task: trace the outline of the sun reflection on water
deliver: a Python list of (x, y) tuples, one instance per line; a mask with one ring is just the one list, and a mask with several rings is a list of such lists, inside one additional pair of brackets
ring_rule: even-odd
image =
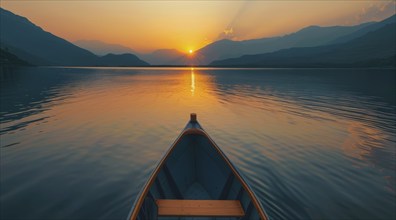
[(194, 96), (195, 90), (195, 79), (194, 68), (191, 68), (191, 90), (192, 96)]

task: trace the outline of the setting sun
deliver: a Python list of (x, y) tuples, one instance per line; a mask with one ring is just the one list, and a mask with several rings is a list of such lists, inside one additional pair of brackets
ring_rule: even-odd
[(189, 52), (189, 54), (192, 54), (193, 52), (194, 51), (190, 49)]

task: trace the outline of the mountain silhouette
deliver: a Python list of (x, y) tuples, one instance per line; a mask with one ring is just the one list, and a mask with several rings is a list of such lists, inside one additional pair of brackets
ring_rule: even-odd
[(128, 47), (118, 44), (111, 44), (96, 40), (80, 40), (72, 42), (76, 45), (93, 53), (97, 55), (102, 56), (109, 54), (114, 54), (118, 55), (128, 53), (133, 54), (137, 53), (135, 51)]
[(286, 49), (270, 53), (242, 56), (238, 58), (233, 58), (211, 62), (211, 66), (241, 66), (264, 67), (368, 67), (395, 66), (395, 58), (396, 52), (395, 41), (396, 23), (390, 23), (374, 31), (369, 32), (362, 36), (344, 43), (323, 46)]
[[(37, 26), (25, 18), (15, 14), (0, 7), (0, 43), (2, 48), (7, 48), (12, 53), (32, 64), (41, 65), (53, 65), (76, 66), (107, 66), (112, 64), (110, 63), (106, 63), (107, 59), (103, 59), (89, 51), (81, 48), (67, 41), (48, 32)], [(122, 64), (128, 66), (147, 66), (148, 64), (135, 56), (129, 56), (130, 60), (125, 60), (124, 55), (119, 58), (123, 60)], [(116, 59), (116, 57), (112, 57), (112, 59)]]
[(255, 54), (267, 52), (271, 52), (287, 48), (295, 47), (316, 46), (328, 44), (344, 36), (347, 36), (352, 33), (376, 23), (375, 21), (353, 26), (337, 26), (327, 27), (311, 26), (304, 28), (297, 32), (279, 37), (256, 39), (241, 41), (235, 41), (224, 39), (214, 42), (196, 51), (191, 55), (183, 53), (174, 49), (162, 49), (146, 54), (142, 53), (138, 55), (150, 63), (156, 65), (206, 65), (215, 60), (229, 58), (237, 57), (248, 54)]
[[(113, 54), (108, 54), (99, 58), (99, 61), (97, 65), (102, 66), (131, 66), (131, 60), (132, 60), (136, 61), (140, 59), (135, 55), (127, 53), (125, 54), (121, 54), (117, 55)], [(135, 66), (148, 66), (149, 64), (141, 60), (140, 61), (137, 65), (136, 63)]]
[(360, 29), (352, 33), (338, 38), (331, 42), (329, 43), (332, 44), (343, 43), (362, 36), (372, 31), (374, 31), (385, 26), (396, 22), (396, 14), (380, 22), (376, 22)]
[[(294, 33), (288, 34), (283, 36), (266, 38), (240, 41), (234, 41), (225, 39), (217, 41), (206, 46), (195, 52), (196, 59), (194, 60), (194, 64), (205, 65), (215, 60), (239, 57), (243, 55), (265, 53), (295, 47), (309, 47), (325, 45), (330, 43), (335, 40), (340, 38), (340, 37), (348, 35), (358, 30), (374, 24), (373, 22), (371, 22), (353, 26), (333, 26), (329, 27), (311, 26), (302, 29)], [(179, 59), (180, 62), (190, 62), (189, 59)]]
[(214, 42), (196, 51), (190, 56), (173, 49), (162, 49), (149, 53), (136, 53), (132, 49), (116, 44), (109, 44), (98, 41), (88, 40), (75, 42), (81, 47), (45, 31), (25, 18), (4, 9), (0, 7), (0, 47), (22, 60), (34, 65), (90, 66), (146, 66), (150, 64), (138, 58), (141, 57), (155, 65), (190, 65), (243, 66), (267, 66), (278, 67), (322, 66), (382, 66), (393, 65), (392, 57), (394, 57), (394, 42), (395, 38), (391, 39), (394, 34), (396, 14), (380, 22), (370, 22), (352, 26), (333, 26), (329, 27), (311, 26), (306, 27), (296, 32), (282, 36), (240, 41), (236, 41), (225, 39)]
[(153, 65), (169, 65), (176, 64), (176, 62), (179, 58), (184, 56), (184, 53), (181, 52), (175, 49), (159, 49), (149, 53), (144, 54), (142, 53), (138, 55), (148, 62)]
[[(24, 66), (31, 66), (31, 64), (21, 59), (15, 55), (9, 52), (8, 50), (0, 48), (0, 65), (3, 69), (3, 67)], [(0, 70), (2, 70), (1, 68)]]
[(140, 53), (136, 52), (130, 48), (119, 44), (111, 44), (96, 40), (79, 40), (72, 43), (91, 52), (97, 55), (102, 56), (109, 54), (114, 54), (119, 55), (127, 53), (135, 54), (143, 59), (153, 65), (170, 65), (174, 64), (176, 60), (185, 55), (185, 54), (175, 49), (159, 49), (149, 53)]

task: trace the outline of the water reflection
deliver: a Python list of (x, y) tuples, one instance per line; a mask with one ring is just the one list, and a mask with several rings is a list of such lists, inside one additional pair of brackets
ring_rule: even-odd
[[(390, 91), (394, 90), (395, 75), (391, 72), (377, 70), (369, 72), (347, 73), (337, 70), (321, 73), (319, 77), (314, 70), (295, 70), (291, 73), (287, 71), (281, 72), (274, 70), (269, 70), (264, 74), (260, 74), (259, 70), (240, 74), (239, 70), (230, 71), (218, 70), (210, 70), (210, 74), (216, 75), (216, 81), (219, 87), (216, 91), (218, 99), (238, 104), (269, 113), (277, 118), (266, 117), (266, 122), (271, 126), (284, 123), (285, 127), (280, 128), (280, 134), (284, 133), (288, 135), (291, 133), (314, 134), (326, 128), (333, 127), (337, 129), (344, 129), (349, 134), (345, 141), (355, 142), (355, 138), (361, 141), (370, 139), (370, 143), (363, 144), (352, 151), (356, 152), (382, 150), (381, 145), (388, 146), (396, 142), (393, 134), (395, 130), (394, 123), (396, 111), (393, 92), (383, 94), (378, 96), (378, 90)], [(350, 75), (371, 80), (375, 78), (375, 83), (369, 84), (364, 80), (350, 84)], [(313, 136), (315, 143), (320, 143), (327, 132)], [(395, 156), (395, 149), (391, 147), (386, 149), (390, 157)], [(252, 118), (251, 127), (263, 125)], [(395, 161), (389, 158), (387, 164), (395, 167)], [(383, 161), (383, 157), (374, 159), (378, 165)], [(300, 131), (288, 131), (297, 125)], [(244, 113), (242, 111), (238, 114), (250, 114), (250, 109)], [(351, 92), (349, 90), (359, 88), (358, 92)], [(373, 149), (364, 146), (378, 146)], [(360, 138), (356, 138), (356, 133), (361, 134)], [(350, 148), (358, 145), (348, 144)], [(366, 85), (363, 89), (360, 84)], [(383, 81), (377, 80), (381, 77)], [(340, 123), (344, 125), (339, 127)], [(228, 77), (220, 77), (223, 75)]]
[(135, 197), (156, 163), (184, 126), (190, 112), (196, 112), (200, 121), (208, 132), (243, 173), (273, 219), (332, 219), (365, 218), (381, 219), (394, 218), (395, 196), (395, 128), (396, 124), (395, 75), (392, 70), (283, 70), (267, 69), (245, 70), (239, 69), (159, 68), (117, 68), (28, 68), (14, 71), (11, 75), (1, 78), (0, 112), (1, 152), (1, 219), (41, 219), (45, 218), (96, 219), (124, 219)]
[(194, 68), (191, 68), (191, 90), (192, 96), (194, 96), (195, 88), (195, 79)]

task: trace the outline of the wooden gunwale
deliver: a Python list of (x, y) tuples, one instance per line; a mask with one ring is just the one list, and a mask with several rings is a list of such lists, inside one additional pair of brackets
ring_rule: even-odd
[(138, 215), (144, 200), (147, 194), (154, 182), (158, 174), (159, 173), (168, 157), (170, 156), (173, 151), (175, 147), (181, 140), (185, 136), (191, 134), (201, 135), (206, 137), (212, 145), (221, 156), (231, 169), (233, 173), (240, 182), (243, 187), (248, 194), (255, 207), (258, 212), (261, 219), (264, 220), (268, 220), (267, 216), (264, 212), (262, 207), (260, 203), (253, 192), (230, 161), (222, 151), (204, 130), (199, 128), (187, 128), (180, 134), (176, 140), (172, 145), (167, 151), (160, 161), (157, 166), (154, 170), (149, 178), (135, 203), (131, 214), (129, 220), (135, 220)]

